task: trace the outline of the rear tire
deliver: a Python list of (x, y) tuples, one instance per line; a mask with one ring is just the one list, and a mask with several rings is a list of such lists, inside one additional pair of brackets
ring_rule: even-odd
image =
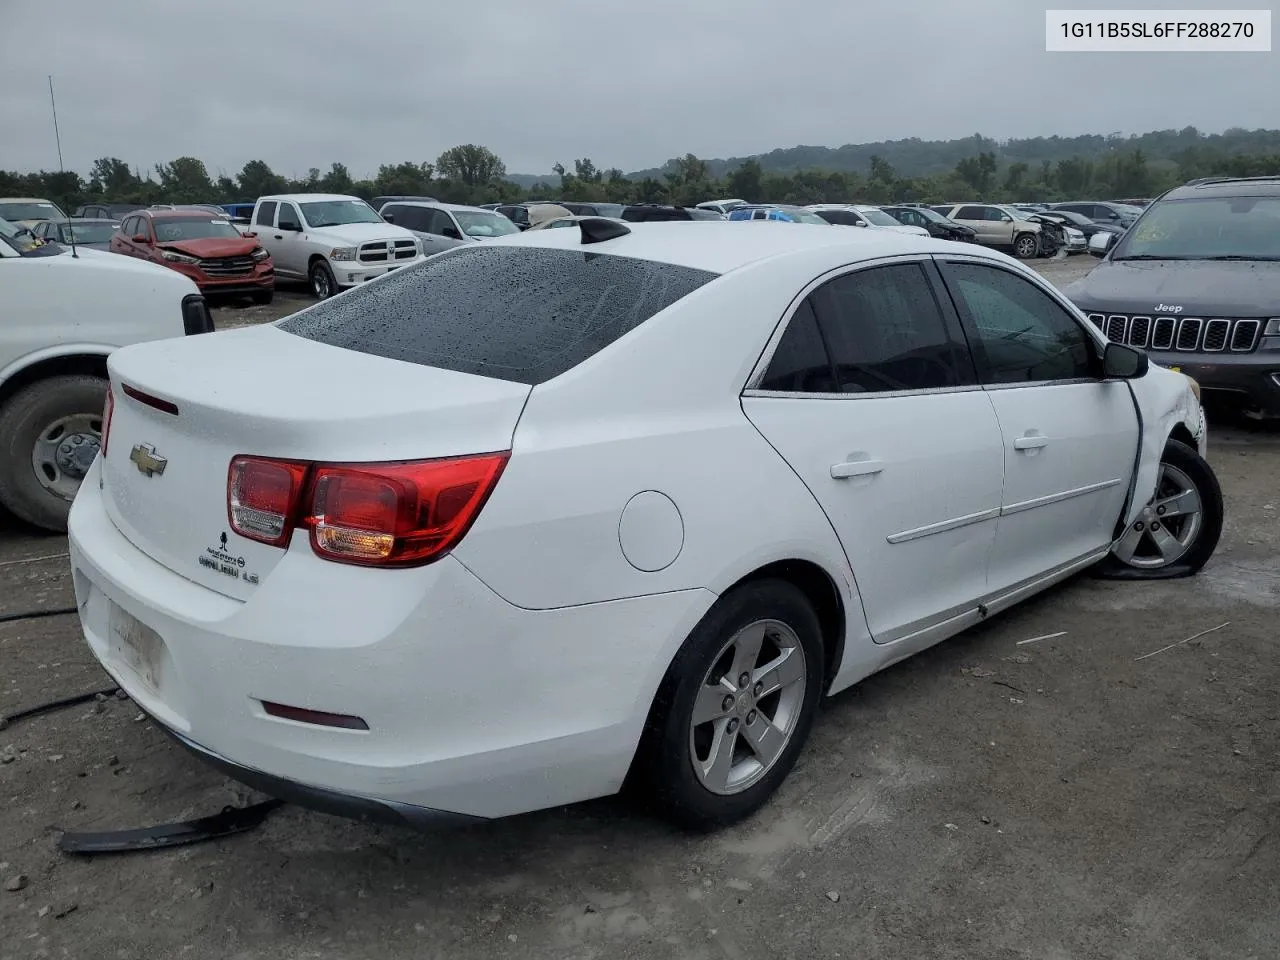
[[(107, 380), (89, 375), (57, 376), (28, 385), (10, 398), (0, 410), (0, 503), (23, 521), (53, 532), (65, 533), (68, 513), (81, 478), (95, 455), (100, 432)], [(38, 447), (44, 450), (40, 474), (35, 463)]]
[(322, 259), (316, 259), (309, 268), (309, 278), (312, 291), (318, 300), (328, 299), (338, 292), (337, 282), (332, 271), (327, 262)]
[(668, 669), (653, 703), (629, 783), (671, 820), (689, 828), (706, 830), (740, 821), (764, 805), (792, 769), (810, 731), (823, 690), (824, 660), (820, 621), (805, 595), (792, 584), (775, 579), (747, 583), (722, 597), (693, 630)]
[(1128, 528), (1114, 547), (1111, 554), (1097, 565), (1094, 575), (1109, 579), (1140, 580), (1170, 579), (1190, 576), (1199, 572), (1215, 552), (1221, 535), (1225, 511), (1220, 485), (1211, 466), (1195, 449), (1176, 440), (1169, 440), (1162, 458), (1155, 494), (1138, 520)]
[(1040, 246), (1038, 238), (1032, 233), (1021, 233), (1014, 238), (1013, 247), (1015, 255), (1018, 259), (1033, 259), (1039, 254)]

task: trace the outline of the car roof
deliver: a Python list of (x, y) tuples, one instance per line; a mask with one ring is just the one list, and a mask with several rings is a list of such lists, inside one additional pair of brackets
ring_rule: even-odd
[(50, 222), (63, 223), (70, 225), (75, 225), (101, 223), (119, 224), (121, 221), (114, 218), (98, 217), (86, 218), (82, 217)]
[(7, 203), (44, 203), (54, 205), (52, 201), (46, 198), (24, 197), (0, 197), (0, 202)]
[[(859, 231), (833, 230), (828, 226), (763, 220), (751, 230), (745, 230), (733, 221), (710, 221), (629, 223), (629, 234), (615, 239), (584, 246), (579, 232), (571, 230), (540, 230), (486, 240), (486, 245), (542, 247), (577, 250), (655, 261), (723, 274), (760, 261), (815, 250), (829, 250), (833, 258), (852, 262), (892, 255), (955, 253), (955, 242), (893, 231)], [(1005, 256), (985, 249), (965, 250), (966, 256), (984, 256), (1003, 261)]]
[(425, 208), (436, 208), (453, 211), (465, 211), (487, 213), (495, 213), (495, 210), (476, 206), (433, 201), (413, 200), (392, 200), (386, 205), (407, 206)]
[(180, 218), (187, 218), (203, 216), (209, 217), (226, 216), (225, 211), (220, 214), (215, 214), (212, 210), (201, 208), (188, 207), (188, 208), (153, 210), (140, 210), (134, 211), (129, 215), (145, 215), (155, 219)]
[(1161, 199), (1219, 198), (1234, 197), (1280, 197), (1280, 176), (1250, 178), (1218, 178), (1190, 183), (1171, 189)]
[(268, 195), (258, 198), (258, 202), (271, 201), (313, 202), (334, 201), (348, 201), (355, 200), (363, 202), (360, 198), (352, 195), (317, 193), (298, 193), (294, 194), (286, 194)]

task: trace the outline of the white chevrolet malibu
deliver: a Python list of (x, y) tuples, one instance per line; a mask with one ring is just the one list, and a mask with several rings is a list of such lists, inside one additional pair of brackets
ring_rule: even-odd
[(788, 223), (623, 224), (586, 218), (572, 230), (533, 231), (447, 252), (269, 325), (133, 346), (112, 354), (103, 446), (70, 512), (71, 564), (84, 633), (93, 653), (139, 706), (189, 749), (248, 784), (325, 810), (413, 822), (499, 817), (638, 788), (675, 820), (703, 827), (735, 822), (763, 804), (795, 764), (821, 700), (1090, 566), (1120, 577), (1171, 577), (1195, 573), (1215, 550), (1224, 514), (1194, 382), (1103, 336), (1051, 286), (1002, 253), (888, 231), (848, 231)]

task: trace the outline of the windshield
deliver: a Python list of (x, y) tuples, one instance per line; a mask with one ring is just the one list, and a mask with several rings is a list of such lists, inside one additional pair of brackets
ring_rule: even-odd
[(877, 226), (898, 226), (902, 225), (900, 222), (881, 210), (873, 208), (864, 208), (860, 207), (856, 209), (870, 223)]
[(28, 230), (0, 218), (0, 237), (21, 255), (37, 256), (61, 251), (61, 246), (41, 241)]
[(34, 202), (14, 202), (0, 203), (0, 217), (11, 222), (29, 220), (62, 220), (67, 218), (60, 208), (49, 202), (38, 201)]
[(795, 222), (829, 225), (828, 221), (808, 210), (785, 208), (779, 211), (789, 219)]
[(462, 231), (469, 236), (483, 238), (514, 234), (520, 232), (512, 221), (496, 213), (473, 211), (455, 211), (453, 213)]
[(317, 228), (359, 223), (383, 223), (382, 219), (369, 205), (358, 199), (305, 202), (300, 204), (303, 216), (310, 227)]
[(72, 223), (60, 225), (59, 232), (61, 242), (69, 242), (73, 237), (76, 243), (92, 244), (109, 242), (118, 225), (110, 223)]
[(194, 217), (159, 217), (152, 219), (158, 243), (176, 242), (210, 238), (222, 238), (243, 239), (243, 235), (228, 220), (206, 216)]
[(1280, 197), (1239, 197), (1162, 201), (1149, 208), (1142, 220), (1129, 229), (1116, 249), (1114, 260), (1141, 259), (1225, 259), (1280, 260)]

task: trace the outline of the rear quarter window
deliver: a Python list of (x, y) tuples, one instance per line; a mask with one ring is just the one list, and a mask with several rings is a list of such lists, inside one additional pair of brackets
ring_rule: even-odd
[(547, 381), (575, 367), (660, 312), (717, 277), (715, 273), (685, 267), (594, 252), (480, 245), (447, 252), (344, 296), (322, 302), (277, 324), (282, 330), (318, 342), (376, 356), (532, 385)]

